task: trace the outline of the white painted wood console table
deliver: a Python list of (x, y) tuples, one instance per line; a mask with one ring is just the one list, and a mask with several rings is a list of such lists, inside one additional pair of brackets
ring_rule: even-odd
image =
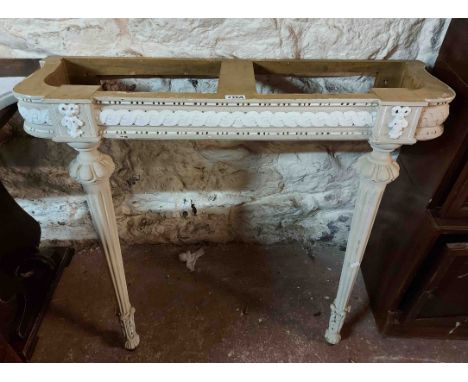
[[(79, 153), (70, 166), (70, 175), (84, 186), (94, 224), (102, 243), (115, 291), (120, 312), (119, 316), (127, 349), (133, 349), (140, 344), (134, 321), (134, 309), (129, 301), (109, 181), (114, 168), (113, 159), (97, 150), (102, 139), (207, 140), (367, 140), (373, 148), (371, 152), (362, 156), (357, 163), (360, 182), (338, 292), (331, 308), (331, 318), (324, 338), (333, 345), (340, 341), (340, 332), (347, 314), (349, 298), (384, 190), (399, 174), (399, 167), (390, 154), (400, 146), (438, 137), (443, 131), (443, 123), (448, 115), (449, 103), (455, 96), (451, 89), (425, 71), (423, 63), (415, 61), (347, 61), (279, 60), (252, 61), (248, 60), (190, 60), (139, 58), (49, 57), (41, 68), (15, 87), (19, 110), (24, 119), (24, 129), (31, 135), (69, 144)], [(375, 80), (367, 93), (315, 94), (294, 93), (280, 94), (259, 94), (256, 90), (256, 78), (266, 75), (284, 77), (324, 77), (369, 76)], [(169, 93), (105, 91), (102, 85), (104, 78), (180, 77), (217, 79), (217, 91), (213, 93)]]

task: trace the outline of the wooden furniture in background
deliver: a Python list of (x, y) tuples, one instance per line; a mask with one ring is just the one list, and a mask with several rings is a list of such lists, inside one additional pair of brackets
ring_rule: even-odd
[[(41, 234), (39, 224), (19, 206), (0, 182), (0, 339), (0, 362), (9, 362), (28, 361), (32, 355), (37, 339), (37, 333), (50, 300), (64, 268), (70, 261), (73, 251), (64, 247), (57, 248), (51, 247), (39, 249), (40, 238)], [(39, 67), (38, 60), (8, 59), (0, 59), (0, 81), (3, 76), (14, 78), (29, 75)], [(11, 104), (11, 93), (6, 92), (1, 100), (0, 115), (0, 150), (2, 149), (1, 144), (11, 136), (7, 133), (3, 134), (5, 125), (17, 109), (16, 103)]]
[(449, 28), (433, 72), (439, 78), (451, 86), (458, 94), (451, 106), (451, 115), (447, 121), (445, 131), (440, 139), (402, 148), (398, 161), (401, 170), (399, 178), (389, 186), (381, 205), (362, 265), (362, 270), (374, 314), (381, 332), (390, 335), (429, 336), (448, 338), (468, 338), (468, 299), (465, 294), (468, 290), (468, 62), (468, 21), (454, 19)]

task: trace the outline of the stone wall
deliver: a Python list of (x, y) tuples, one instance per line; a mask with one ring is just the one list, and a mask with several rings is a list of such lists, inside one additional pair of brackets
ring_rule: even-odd
[[(180, 243), (204, 241), (222, 242), (235, 240), (268, 243), (292, 240), (298, 240), (308, 244), (318, 241), (344, 246), (348, 232), (357, 184), (357, 179), (353, 167), (359, 155), (368, 149), (367, 143), (287, 143), (210, 141), (204, 142), (169, 142), (107, 141), (102, 144), (103, 151), (111, 153), (117, 165), (112, 184), (120, 233), (123, 240), (157, 243), (162, 242)], [(432, 66), (450, 21), (445, 19), (352, 19), (276, 20), (270, 19), (136, 20), (112, 19), (14, 20), (0, 20), (0, 57), (43, 57), (49, 55), (91, 55), (185, 57), (298, 58), (419, 59)], [(78, 240), (95, 238), (81, 188), (67, 176), (67, 167), (74, 155), (73, 150), (67, 146), (26, 136), (21, 130), (21, 118), (17, 115), (10, 123), (11, 138), (0, 146), (0, 178), (25, 209), (41, 223), (44, 239)], [(363, 82), (357, 80), (353, 89), (360, 90)]]

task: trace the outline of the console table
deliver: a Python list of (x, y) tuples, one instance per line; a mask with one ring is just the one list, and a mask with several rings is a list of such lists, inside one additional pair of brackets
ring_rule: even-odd
[[(79, 152), (70, 165), (70, 175), (83, 185), (94, 225), (102, 244), (119, 306), (119, 317), (127, 349), (136, 349), (140, 340), (135, 328), (134, 309), (129, 300), (109, 180), (115, 166), (110, 156), (101, 153), (98, 149), (101, 139), (208, 140), (367, 140), (373, 150), (359, 158), (357, 165), (360, 181), (337, 295), (331, 307), (331, 317), (324, 338), (333, 345), (341, 341), (340, 332), (349, 309), (348, 303), (381, 198), (387, 184), (399, 175), (399, 167), (390, 153), (401, 146), (435, 138), (443, 133), (443, 123), (448, 116), (449, 104), (456, 94), (449, 87), (426, 72), (423, 63), (418, 61), (278, 60), (213, 60), (83, 57), (48, 57), (40, 69), (17, 85), (14, 90), (26, 132), (34, 136), (66, 143)], [(327, 77), (370, 76), (374, 78), (373, 87), (366, 93), (314, 93), (258, 94), (256, 88), (256, 75), (287, 77)], [(102, 85), (104, 79), (158, 77), (213, 78), (218, 80), (216, 93), (186, 93), (106, 91)]]

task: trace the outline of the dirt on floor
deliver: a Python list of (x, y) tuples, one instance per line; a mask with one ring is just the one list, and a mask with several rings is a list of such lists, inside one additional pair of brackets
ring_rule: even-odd
[[(264, 247), (244, 244), (210, 245), (192, 246), (154, 245), (123, 246), (125, 268), (131, 302), (136, 309), (136, 326), (141, 339), (140, 346), (134, 351), (123, 350), (119, 324), (116, 315), (116, 303), (103, 255), (99, 247), (93, 246), (78, 251), (63, 275), (41, 328), (32, 362), (441, 362), (468, 362), (468, 341), (424, 339), (408, 339), (384, 337), (378, 332), (372, 315), (369, 309), (363, 281), (359, 276), (351, 301), (352, 309), (344, 329), (342, 342), (334, 346), (328, 345), (323, 337), (329, 318), (329, 306), (336, 292), (344, 253), (333, 246), (318, 247), (308, 253), (298, 245), (278, 245)], [(195, 260), (193, 272), (187, 267), (186, 251), (194, 253), (202, 247), (204, 252)]]

